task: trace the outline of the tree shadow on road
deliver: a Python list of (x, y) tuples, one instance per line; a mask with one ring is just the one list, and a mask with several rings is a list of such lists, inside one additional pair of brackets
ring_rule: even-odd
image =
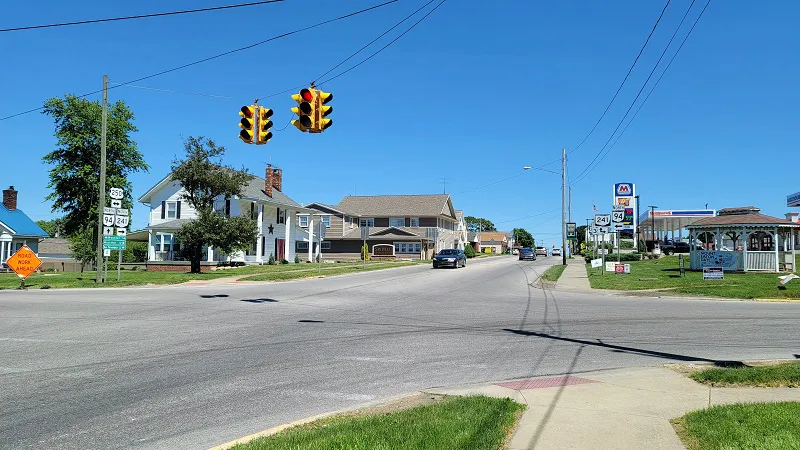
[(258, 298), (256, 299), (243, 299), (239, 300), (242, 302), (257, 303), (255, 304), (262, 303), (272, 303), (279, 302), (278, 300), (270, 298)]

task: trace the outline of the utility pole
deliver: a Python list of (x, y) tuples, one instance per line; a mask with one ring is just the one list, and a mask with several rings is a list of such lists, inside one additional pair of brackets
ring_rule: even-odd
[(566, 196), (567, 192), (566, 179), (566, 150), (565, 147), (562, 151), (562, 227), (562, 264), (567, 265), (566, 244)]
[(106, 161), (106, 142), (107, 120), (107, 103), (108, 75), (103, 75), (102, 105), (101, 142), (100, 178), (99, 193), (98, 213), (97, 242), (96, 283), (101, 283), (103, 279), (102, 262), (104, 257), (103, 244), (103, 210), (105, 206)]
[[(572, 192), (572, 188), (573, 187), (569, 186), (568, 208), (568, 222), (572, 223), (571, 212)], [(571, 257), (574, 252), (574, 245), (575, 241), (570, 241), (570, 255)]]

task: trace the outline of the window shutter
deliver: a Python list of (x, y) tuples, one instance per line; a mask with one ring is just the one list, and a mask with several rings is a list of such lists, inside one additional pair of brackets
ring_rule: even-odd
[(180, 219), (181, 217), (181, 201), (179, 201), (177, 202), (176, 213), (176, 219)]
[(281, 222), (281, 212), (280, 208), (277, 208), (277, 214), (276, 221), (279, 225)]
[(250, 211), (251, 219), (255, 219), (255, 203), (251, 203)]
[(226, 217), (230, 217), (230, 205), (231, 207), (230, 201), (231, 200), (227, 199), (225, 201), (225, 215)]
[(161, 206), (161, 219), (165, 219), (166, 209), (166, 201), (162, 201)]

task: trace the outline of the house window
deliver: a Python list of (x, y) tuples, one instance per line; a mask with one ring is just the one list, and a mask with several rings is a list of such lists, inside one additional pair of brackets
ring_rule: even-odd
[(399, 253), (412, 254), (421, 252), (421, 243), (413, 243), (397, 242), (393, 244), (395, 248), (395, 253)]
[(331, 220), (330, 216), (321, 216), (321, 221), (325, 226), (327, 228), (331, 226)]
[(214, 210), (219, 214), (224, 216), (226, 211), (226, 201), (223, 199), (219, 200), (215, 200), (214, 203)]
[(277, 210), (277, 223), (280, 224), (285, 224), (285, 210), (281, 210), (279, 207)]
[(296, 245), (296, 249), (299, 250), (303, 250), (307, 251), (308, 249), (308, 242), (306, 241), (297, 241)]
[(390, 218), (389, 221), (389, 226), (392, 227), (404, 227), (405, 225), (405, 218), (401, 217), (397, 218)]
[(323, 241), (321, 244), (321, 249), (324, 250), (330, 250), (331, 248), (331, 242), (329, 241)]
[(419, 227), (419, 218), (415, 217), (411, 217), (413, 218), (410, 218), (410, 227)]
[(174, 202), (166, 202), (166, 218), (169, 219), (176, 219), (177, 217), (177, 202), (172, 201)]
[(302, 216), (298, 216), (299, 224), (300, 227), (308, 227), (308, 216), (304, 216), (306, 215)]
[(360, 219), (360, 226), (363, 227), (374, 227), (374, 218), (364, 218)]

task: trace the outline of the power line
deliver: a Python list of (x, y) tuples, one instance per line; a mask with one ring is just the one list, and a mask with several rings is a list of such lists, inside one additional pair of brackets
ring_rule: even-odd
[[(509, 177), (494, 181), (484, 185), (479, 186), (455, 193), (450, 195), (459, 195), (465, 193), (470, 192), (488, 187), (510, 180), (521, 176), (527, 173), (527, 170), (525, 170)], [(542, 168), (545, 166), (541, 166), (539, 167), (532, 167), (531, 170), (540, 170), (546, 172), (556, 174), (560, 174), (557, 172)], [(561, 160), (559, 157), (559, 161)]]
[(572, 150), (567, 153), (571, 153), (579, 149), (594, 132), (601, 121), (605, 116), (620, 92), (633, 70), (660, 22), (671, 0), (668, 0), (662, 10), (657, 20), (651, 30), (643, 46), (642, 46), (633, 63), (630, 67), (626, 75), (609, 103), (600, 117), (590, 131), (578, 145)]
[(114, 83), (113, 87), (123, 87), (132, 88), (155, 91), (161, 92), (174, 93), (188, 95), (207, 97), (213, 98), (228, 99), (235, 99), (238, 97), (227, 96), (212, 94), (192, 92), (179, 91), (167, 89), (158, 88), (142, 86), (135, 85), (129, 84), (118, 84)]
[[(576, 183), (586, 176), (599, 165), (602, 158), (598, 161), (598, 157), (603, 155), (603, 159), (610, 151), (610, 147), (604, 156), (602, 152), (606, 149), (616, 133), (622, 125), (656, 70), (672, 43), (675, 37), (682, 26), (686, 18), (690, 12), (696, 0), (693, 0), (673, 34), (665, 47), (656, 63), (624, 115), (608, 139), (600, 150), (586, 168), (573, 180), (572, 184)], [(710, 2), (709, 0), (701, 13), (696, 20), (695, 25), (700, 18)], [(597, 164), (592, 167), (596, 160)], [(695, 29), (693, 25), (692, 30)]]
[(697, 24), (710, 3), (710, 0), (708, 1), (678, 48), (670, 60), (668, 64), (637, 109), (633, 116), (625, 127), (605, 154), (600, 159), (599, 164), (610, 152), (637, 116), (639, 112), (647, 101), (673, 62)]
[(384, 46), (365, 59), (346, 70), (317, 84), (321, 85), (327, 83), (342, 76), (368, 61), (379, 54), (417, 26), (440, 7), (444, 4), (446, 0), (441, 0), (436, 6), (425, 14), (421, 18), (402, 33)]
[[(327, 24), (357, 15), (397, 2), (398, 0), (389, 0), (383, 3), (351, 13), (331, 19), (309, 26), (289, 32), (281, 34), (253, 44), (225, 52), (206, 58), (132, 80), (110, 87), (112, 89), (138, 82), (206, 62), (235, 53), (250, 49), (275, 40), (283, 38)], [(0, 118), (1, 121), (16, 117), (33, 112), (44, 110), (44, 106)], [(102, 89), (78, 96), (85, 97), (102, 92)]]
[[(519, 221), (528, 219), (548, 214), (555, 212), (560, 211), (560, 207), (552, 210), (524, 217), (508, 220), (497, 222), (493, 222), (496, 224), (500, 224)], [(552, 218), (546, 221), (553, 220)]]
[(213, 11), (231, 9), (281, 2), (285, 0), (265, 0), (253, 2), (204, 8), (157, 13), (138, 15), (98, 19), (69, 22), (19, 27), (0, 29), (0, 32), (8, 32), (70, 26), (97, 23), (137, 19), (159, 17)]

